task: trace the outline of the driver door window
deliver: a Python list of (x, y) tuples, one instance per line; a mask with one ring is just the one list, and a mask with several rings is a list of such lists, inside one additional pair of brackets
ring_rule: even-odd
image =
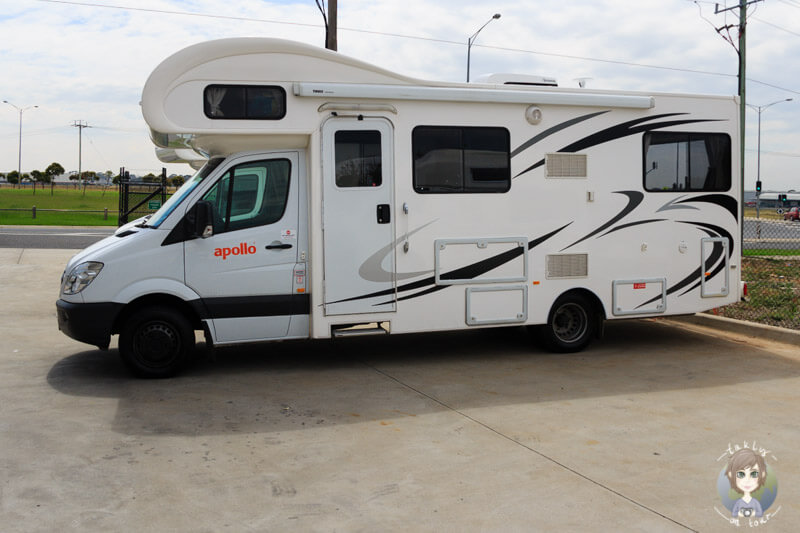
[(281, 219), (285, 211), (289, 190), (289, 182), (292, 165), (288, 159), (271, 160), (251, 162), (235, 166), (227, 171), (202, 199), (212, 203), (214, 233), (216, 234), (275, 223)]

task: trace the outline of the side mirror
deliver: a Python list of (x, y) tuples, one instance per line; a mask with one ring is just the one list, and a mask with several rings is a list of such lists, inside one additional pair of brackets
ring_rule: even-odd
[(213, 206), (209, 201), (200, 200), (187, 212), (186, 219), (188, 234), (195, 238), (199, 237), (204, 239), (213, 235)]

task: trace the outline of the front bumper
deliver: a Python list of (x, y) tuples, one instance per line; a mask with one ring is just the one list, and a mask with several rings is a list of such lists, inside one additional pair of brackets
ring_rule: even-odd
[(56, 304), (59, 330), (75, 340), (96, 346), (101, 349), (106, 350), (109, 345), (113, 323), (122, 308), (122, 304), (110, 303), (72, 303), (59, 299)]

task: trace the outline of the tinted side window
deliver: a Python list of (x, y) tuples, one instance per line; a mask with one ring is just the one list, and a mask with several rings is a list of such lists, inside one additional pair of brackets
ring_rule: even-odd
[(419, 126), (412, 131), (412, 146), (414, 162), (413, 175), (414, 189), (420, 193), (452, 193), (505, 192), (510, 189), (510, 156), (509, 152), (510, 138), (508, 131), (504, 128), (490, 127), (463, 127)]
[(221, 85), (208, 85), (204, 91), (204, 110), (206, 117), (214, 119), (250, 119), (275, 120), (283, 118), (286, 112), (286, 94), (283, 88), (278, 86)]
[(381, 144), (380, 132), (375, 130), (361, 130), (357, 131), (341, 130), (335, 133), (335, 182), (337, 187), (376, 187), (381, 185), (382, 179)]
[(226, 172), (202, 198), (212, 204), (214, 219), (214, 233), (219, 233), (274, 223), (281, 219), (285, 210), (289, 189), (291, 169), (290, 161), (285, 159), (277, 159), (247, 163), (236, 166)]
[(651, 132), (644, 135), (644, 185), (646, 190), (651, 192), (666, 191), (728, 191), (731, 185), (731, 143), (729, 135), (716, 133), (691, 133)]

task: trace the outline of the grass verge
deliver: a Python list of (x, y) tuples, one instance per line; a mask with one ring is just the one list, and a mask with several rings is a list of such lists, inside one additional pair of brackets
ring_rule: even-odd
[(743, 262), (742, 275), (748, 285), (749, 301), (736, 303), (716, 310), (716, 314), (732, 318), (751, 321), (793, 329), (800, 329), (800, 259), (780, 259), (761, 257), (744, 257)]
[(765, 249), (747, 249), (742, 252), (745, 257), (755, 257), (759, 256), (763, 257), (776, 256), (800, 256), (800, 249), (784, 249), (769, 248)]
[[(117, 226), (117, 211), (119, 204), (119, 194), (116, 188), (83, 190), (70, 188), (38, 189), (34, 195), (32, 188), (16, 189), (2, 187), (0, 191), (0, 225), (60, 225), (65, 226), (84, 225)], [(35, 220), (32, 216), (32, 206), (37, 208)], [(50, 212), (46, 209), (58, 209), (71, 211)], [(104, 219), (103, 209), (108, 209), (108, 219)], [(22, 211), (8, 211), (4, 209), (22, 209)]]

